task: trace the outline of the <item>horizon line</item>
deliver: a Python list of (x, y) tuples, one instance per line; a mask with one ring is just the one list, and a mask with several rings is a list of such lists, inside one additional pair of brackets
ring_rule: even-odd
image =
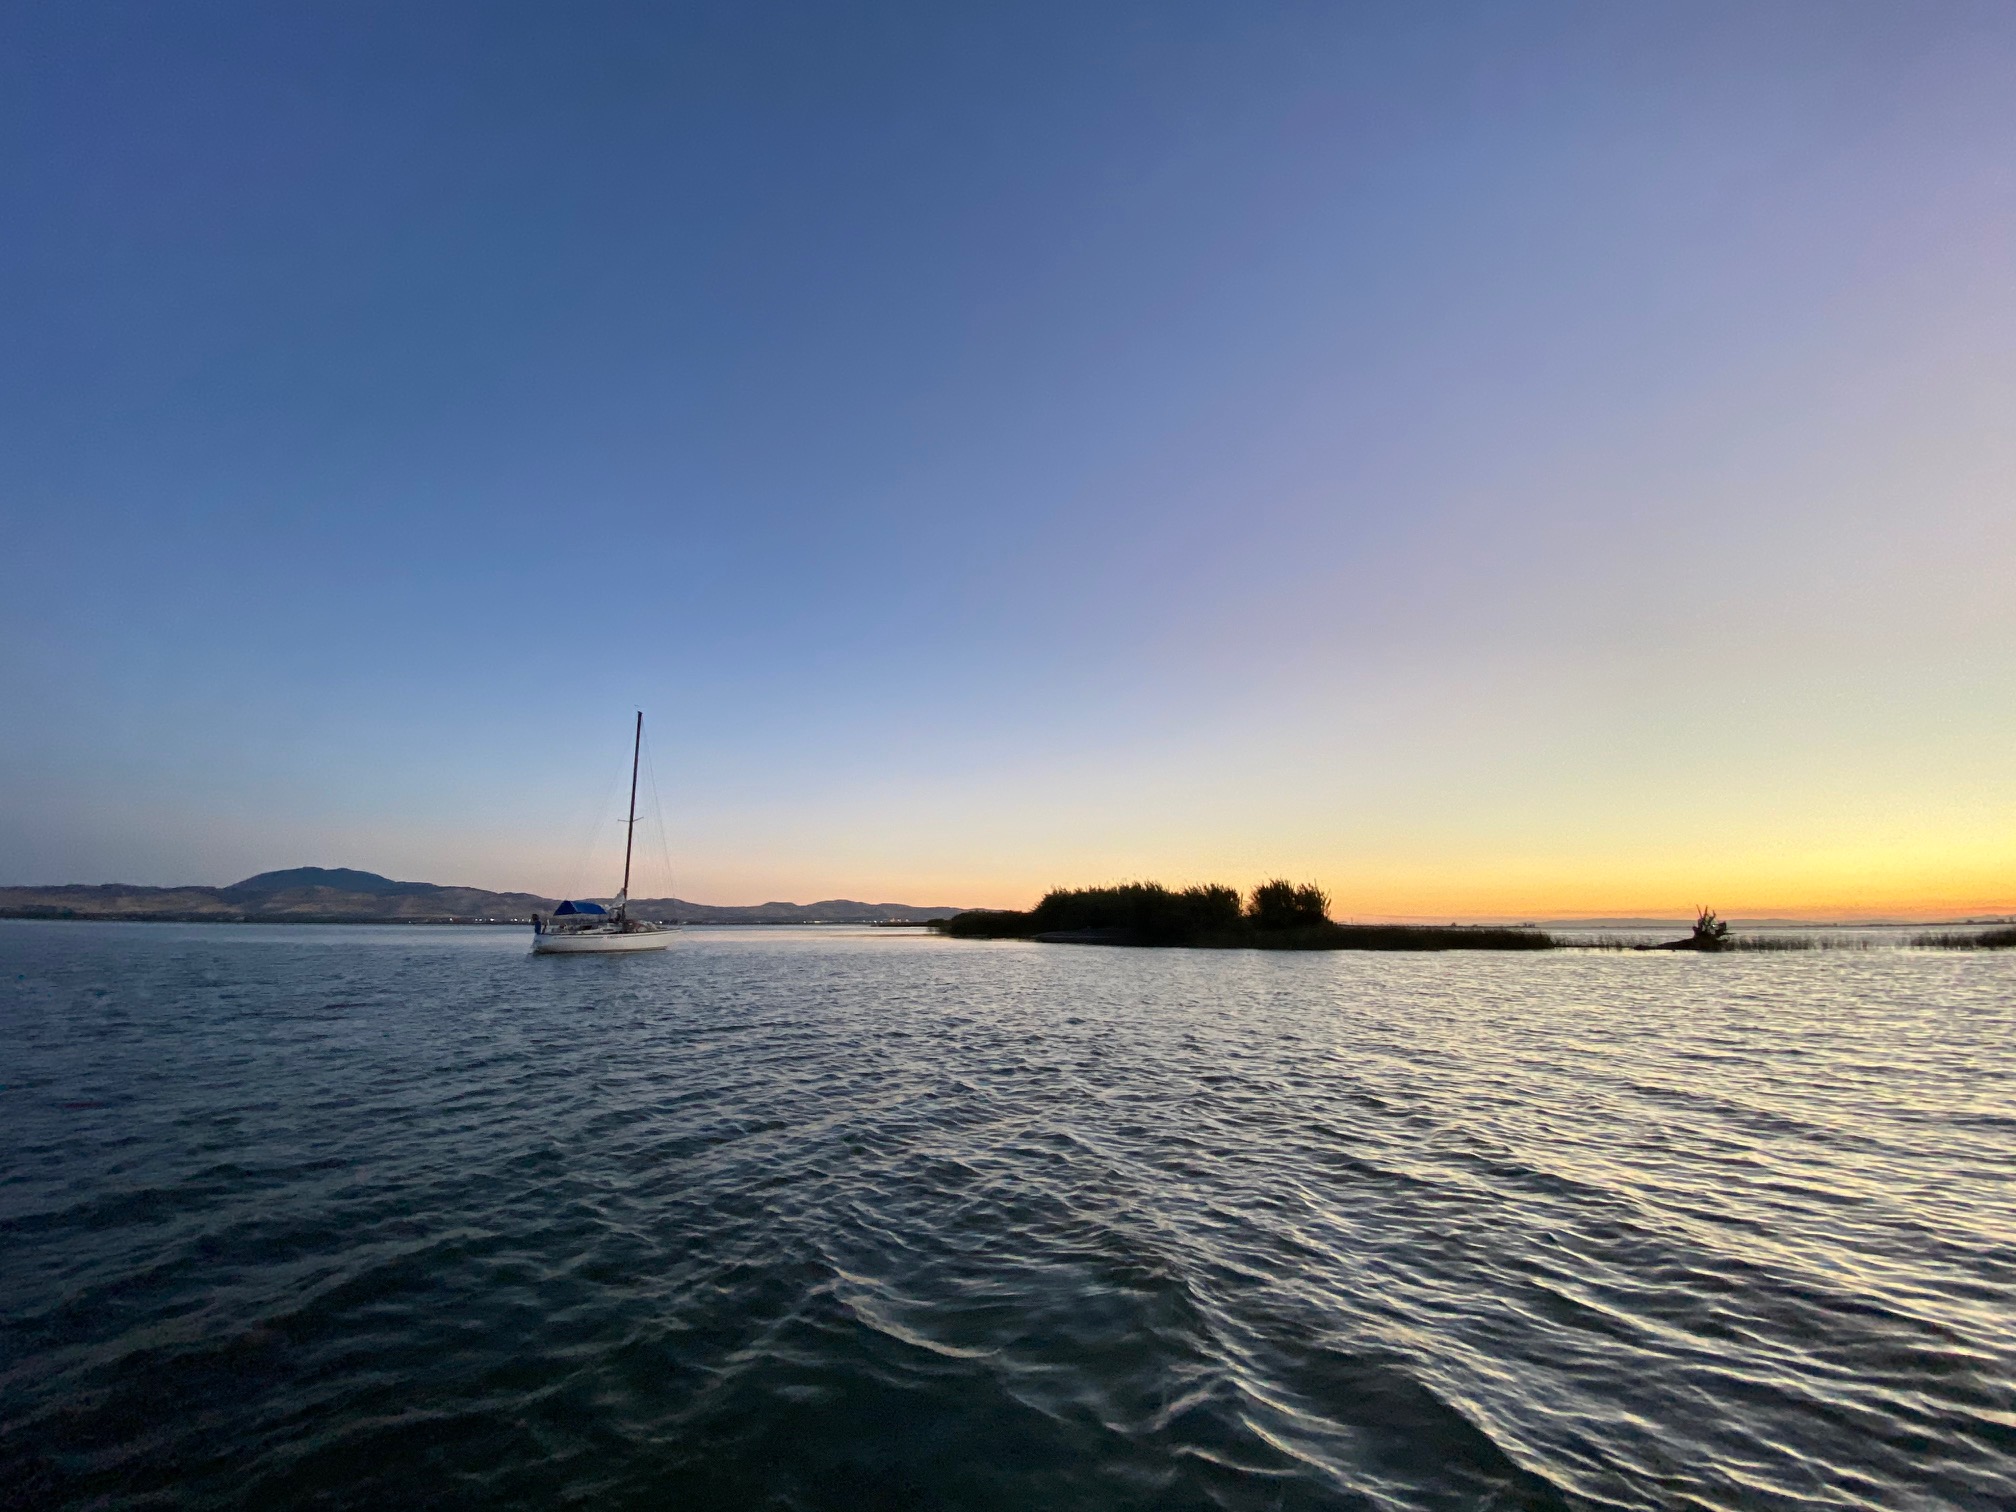
[[(1948, 898), (1866, 904), (1798, 904), (1779, 902), (1741, 904), (1715, 910), (1730, 922), (1832, 925), (1959, 923), (2016, 916), (2016, 901)], [(1464, 910), (1387, 912), (1370, 909), (1333, 909), (1333, 915), (1346, 921), (1375, 923), (1560, 924), (1627, 926), (1688, 922), (1700, 905), (1671, 903), (1640, 906), (1548, 907), (1470, 912)], [(357, 872), (401, 885), (477, 891), (559, 899), (562, 895), (526, 888), (485, 886), (471, 883), (412, 882), (357, 867), (276, 867), (227, 883), (182, 882), (165, 884), (118, 881), (50, 883), (0, 883), (0, 890), (19, 891), (120, 887), (161, 891), (194, 890), (225, 891), (274, 872), (305, 870)], [(833, 902), (873, 903), (910, 908), (953, 910), (1004, 905), (915, 904), (836, 893), (806, 902), (770, 897), (759, 903), (706, 902), (669, 893), (654, 898), (638, 896), (634, 902), (677, 902), (706, 908), (806, 907)], [(579, 894), (584, 901), (601, 899), (602, 894)]]

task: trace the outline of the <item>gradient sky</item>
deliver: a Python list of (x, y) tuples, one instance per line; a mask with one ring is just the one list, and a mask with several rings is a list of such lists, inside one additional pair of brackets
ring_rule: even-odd
[(14, 5), (0, 24), (0, 883), (226, 881), (273, 866), (346, 865), (435, 882), (608, 892), (632, 708), (645, 708), (666, 833), (638, 890), (717, 902), (836, 896), (1015, 905), (1054, 883), (1315, 877), (1345, 916), (2010, 909), (2016, 891), (2016, 5), (1974, 4), (1095, 5), (364, 5)]

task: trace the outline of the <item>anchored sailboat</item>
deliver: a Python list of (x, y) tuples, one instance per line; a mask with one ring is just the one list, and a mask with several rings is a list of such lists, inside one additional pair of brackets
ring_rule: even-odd
[(643, 715), (638, 712), (633, 743), (633, 764), (622, 888), (608, 910), (593, 902), (564, 900), (550, 919), (534, 915), (533, 953), (561, 953), (660, 950), (671, 944), (672, 930), (664, 924), (628, 918), (628, 894), (636, 817), (637, 782)]

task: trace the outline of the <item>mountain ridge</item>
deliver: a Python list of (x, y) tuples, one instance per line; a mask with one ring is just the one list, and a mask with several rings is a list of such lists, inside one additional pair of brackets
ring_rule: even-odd
[[(528, 893), (402, 881), (348, 868), (297, 867), (257, 874), (227, 886), (149, 887), (119, 883), (0, 888), (0, 917), (214, 922), (342, 922), (373, 923), (528, 922), (534, 912), (551, 912), (561, 900)], [(961, 909), (831, 898), (808, 904), (776, 901), (753, 905), (711, 905), (671, 897), (630, 901), (634, 917), (664, 922), (747, 924), (918, 922), (957, 913)]]

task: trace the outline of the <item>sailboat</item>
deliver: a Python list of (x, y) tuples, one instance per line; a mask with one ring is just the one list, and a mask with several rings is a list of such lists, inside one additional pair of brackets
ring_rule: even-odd
[(563, 900), (550, 918), (534, 915), (533, 953), (566, 953), (662, 950), (671, 944), (673, 930), (664, 924), (628, 918), (628, 897), (636, 815), (637, 782), (643, 717), (638, 711), (633, 742), (633, 763), (622, 887), (609, 909), (591, 901)]

